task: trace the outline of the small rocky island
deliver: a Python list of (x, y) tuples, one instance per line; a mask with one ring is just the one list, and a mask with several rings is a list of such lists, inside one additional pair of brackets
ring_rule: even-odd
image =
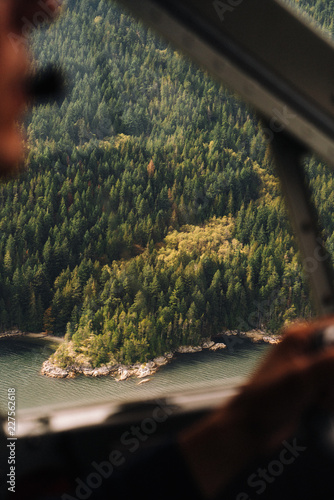
[(74, 352), (71, 353), (75, 362), (65, 367), (59, 366), (54, 362), (52, 357), (43, 363), (41, 374), (53, 378), (73, 378), (80, 374), (91, 377), (112, 376), (118, 381), (124, 381), (131, 377), (135, 377), (139, 379), (145, 379), (153, 375), (160, 367), (165, 365), (173, 359), (175, 355), (179, 354), (200, 352), (204, 349), (215, 351), (222, 349), (234, 349), (243, 342), (248, 340), (254, 343), (262, 343), (275, 344), (280, 342), (280, 335), (269, 335), (265, 332), (260, 330), (254, 330), (247, 332), (234, 331), (225, 331), (215, 337), (216, 341), (209, 339), (205, 341), (199, 346), (181, 346), (174, 351), (155, 358), (145, 363), (140, 363), (127, 366), (118, 363), (110, 364), (106, 364), (99, 367), (93, 367), (88, 359), (81, 354), (76, 356)]

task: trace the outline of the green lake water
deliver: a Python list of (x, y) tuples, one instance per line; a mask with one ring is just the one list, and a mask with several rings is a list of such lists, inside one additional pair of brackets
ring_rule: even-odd
[(0, 340), (0, 411), (4, 411), (6, 407), (7, 388), (15, 387), (17, 394), (17, 410), (39, 407), (78, 404), (83, 403), (108, 401), (122, 401), (160, 396), (167, 393), (175, 391), (179, 392), (206, 386), (221, 381), (225, 383), (230, 379), (247, 377), (261, 359), (269, 347), (265, 345), (254, 345), (247, 341), (240, 345), (232, 352), (226, 349), (215, 352), (205, 350), (201, 352), (192, 354), (179, 354), (167, 365), (163, 367), (152, 377), (148, 383), (138, 385), (139, 379), (129, 379), (120, 383), (109, 377), (94, 378), (79, 376), (74, 379), (52, 379), (39, 374), (42, 363), (46, 360), (53, 351), (51, 345), (44, 340), (23, 338)]

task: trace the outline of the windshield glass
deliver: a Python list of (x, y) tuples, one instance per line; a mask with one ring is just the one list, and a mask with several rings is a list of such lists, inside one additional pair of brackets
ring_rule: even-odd
[[(19, 179), (0, 185), (0, 318), (1, 338), (0, 367), (2, 378), (0, 403), (4, 402), (8, 387), (17, 387), (19, 409), (93, 401), (138, 399), (172, 391), (218, 385), (248, 376), (269, 345), (278, 342), (281, 328), (295, 319), (312, 315), (308, 291), (269, 152), (269, 145), (257, 120), (243, 103), (114, 3), (95, 0), (65, 1), (62, 16), (51, 28), (36, 31), (33, 40), (37, 64), (60, 63), (69, 76), (69, 89), (63, 102), (36, 107), (27, 120), (29, 151), (26, 171)], [(330, 247), (334, 245), (332, 180), (322, 164), (313, 159), (307, 162), (307, 168), (328, 234)], [(331, 33), (334, 18), (329, 4), (307, 0), (295, 2)]]

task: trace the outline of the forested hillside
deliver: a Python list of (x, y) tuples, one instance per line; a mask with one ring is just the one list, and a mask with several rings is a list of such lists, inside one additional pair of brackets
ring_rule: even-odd
[[(40, 30), (34, 37), (37, 62), (62, 61), (73, 82), (64, 103), (37, 107), (27, 121), (29, 141), (28, 169), (20, 178), (0, 186), (0, 329), (15, 327), (28, 331), (45, 331), (67, 336), (77, 353), (85, 353), (97, 365), (114, 359), (127, 363), (146, 360), (183, 344), (194, 344), (226, 328), (248, 330), (259, 326), (275, 331), (287, 320), (312, 314), (304, 278), (286, 216), (266, 141), (256, 120), (249, 110), (226, 90), (142, 26), (122, 13), (114, 4), (95, 0), (67, 0), (61, 20), (47, 31)], [(317, 202), (320, 206), (330, 249), (334, 249), (333, 184), (331, 171), (312, 158), (306, 164)], [(333, 1), (299, 0), (299, 4), (329, 31), (333, 26)], [(62, 363), (71, 361), (62, 348)]]

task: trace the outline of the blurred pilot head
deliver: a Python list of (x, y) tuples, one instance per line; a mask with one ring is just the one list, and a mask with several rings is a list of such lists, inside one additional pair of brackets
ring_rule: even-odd
[(18, 125), (22, 119), (27, 108), (28, 103), (27, 86), (26, 82), (31, 70), (31, 59), (29, 53), (29, 35), (33, 29), (42, 23), (51, 22), (55, 19), (60, 9), (61, 0), (0, 0), (0, 177), (6, 177), (14, 175), (20, 170), (24, 161), (25, 151), (25, 143), (22, 131)]

